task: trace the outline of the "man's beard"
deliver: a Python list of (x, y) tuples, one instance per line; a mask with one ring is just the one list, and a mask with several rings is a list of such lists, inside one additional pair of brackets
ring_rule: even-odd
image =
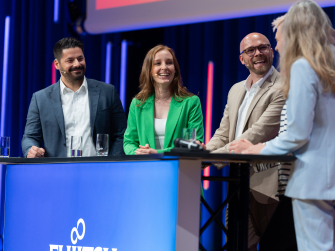
[(254, 65), (248, 65), (246, 64), (247, 69), (248, 69), (252, 72), (258, 75), (265, 75), (270, 69), (272, 65), (273, 61), (272, 57), (269, 57), (269, 62), (267, 57), (266, 59), (265, 57), (265, 59), (267, 62), (267, 64), (262, 66), (258, 69), (256, 69), (255, 70)]
[[(74, 68), (70, 69), (68, 74), (66, 75), (65, 73), (65, 77), (72, 81), (81, 81), (85, 78), (84, 77), (86, 70), (84, 67), (76, 67), (78, 68)], [(82, 73), (78, 74), (77, 76), (77, 74), (73, 74), (70, 72), (77, 70), (80, 69), (82, 70)]]

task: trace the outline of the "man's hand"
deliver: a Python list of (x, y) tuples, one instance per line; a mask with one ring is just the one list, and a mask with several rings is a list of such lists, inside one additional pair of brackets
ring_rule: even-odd
[(206, 150), (206, 148), (205, 144), (202, 143), (198, 140), (197, 139), (195, 143), (203, 147), (204, 150)]
[(230, 144), (229, 151), (229, 153), (243, 153), (241, 152), (245, 150), (254, 145), (251, 142), (246, 139), (240, 139), (242, 140), (234, 141)]
[(265, 145), (261, 143), (260, 143), (256, 145), (254, 145), (250, 147), (246, 150), (241, 153), (245, 154), (260, 154), (262, 149), (266, 146)]
[(32, 146), (29, 151), (27, 155), (27, 158), (39, 158), (44, 157), (45, 151), (43, 148), (39, 148), (36, 146)]

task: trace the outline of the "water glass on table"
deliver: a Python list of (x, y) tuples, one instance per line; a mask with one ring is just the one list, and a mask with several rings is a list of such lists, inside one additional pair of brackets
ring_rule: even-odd
[(97, 156), (108, 156), (109, 148), (109, 135), (107, 134), (97, 134), (96, 143), (96, 152)]
[(82, 137), (80, 136), (71, 136), (71, 157), (82, 157)]
[(0, 157), (8, 158), (10, 155), (10, 137), (8, 137), (4, 136), (6, 137), (1, 137), (1, 140), (0, 144), (1, 142), (0, 151)]
[(183, 128), (183, 130), (182, 139), (185, 140), (192, 142), (195, 142), (196, 140), (196, 129), (194, 128)]

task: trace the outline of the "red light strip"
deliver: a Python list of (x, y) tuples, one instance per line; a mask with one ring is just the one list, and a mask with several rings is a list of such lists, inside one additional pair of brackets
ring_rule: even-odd
[[(207, 95), (206, 110), (205, 131), (205, 144), (206, 144), (210, 141), (211, 137), (212, 117), (212, 111), (213, 91), (213, 83), (214, 67), (214, 63), (211, 61), (209, 61), (208, 66), (207, 88)], [(209, 181), (204, 179), (203, 183), (203, 187), (206, 191), (209, 187)], [(204, 169), (204, 174), (202, 174), (206, 177), (208, 177), (210, 173), (210, 167), (208, 167)]]
[(54, 62), (52, 62), (52, 77), (51, 84), (57, 83), (56, 82), (56, 69), (54, 65)]

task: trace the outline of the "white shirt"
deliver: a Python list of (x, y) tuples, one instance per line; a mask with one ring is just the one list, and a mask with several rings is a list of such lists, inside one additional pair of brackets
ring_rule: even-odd
[(242, 103), (240, 107), (239, 106), (238, 116), (235, 133), (235, 139), (242, 135), (243, 131), (243, 127), (245, 122), (246, 115), (250, 105), (254, 97), (257, 93), (264, 82), (272, 72), (273, 70), (273, 66), (272, 66), (266, 75), (258, 81), (252, 85), (251, 86), (251, 81), (250, 74), (244, 84), (245, 90), (246, 88), (246, 93)]
[(159, 150), (164, 148), (164, 144), (165, 132), (166, 123), (167, 119), (156, 119), (155, 117), (154, 122), (154, 126), (155, 138), (155, 142), (156, 150)]
[(82, 156), (95, 156), (96, 153), (91, 134), (90, 119), (90, 115), (88, 94), (87, 81), (85, 77), (83, 83), (79, 89), (75, 92), (65, 86), (60, 78), (60, 91), (61, 97), (62, 107), (64, 118), (66, 138), (67, 156), (70, 157), (71, 155), (70, 149), (71, 145), (71, 136), (82, 136)]

